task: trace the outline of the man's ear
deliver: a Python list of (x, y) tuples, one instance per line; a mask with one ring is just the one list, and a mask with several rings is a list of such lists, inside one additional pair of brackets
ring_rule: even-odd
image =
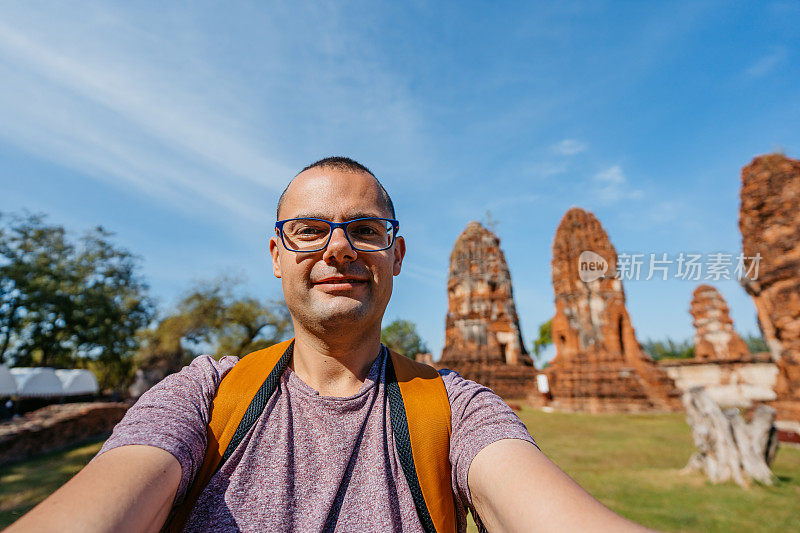
[(273, 272), (276, 278), (281, 278), (281, 272), (279, 260), (279, 256), (280, 242), (278, 241), (278, 237), (274, 236), (269, 239), (269, 249), (272, 261)]
[(393, 275), (396, 276), (400, 274), (403, 259), (406, 251), (404, 238), (402, 236), (398, 236), (395, 241), (394, 248), (394, 254)]

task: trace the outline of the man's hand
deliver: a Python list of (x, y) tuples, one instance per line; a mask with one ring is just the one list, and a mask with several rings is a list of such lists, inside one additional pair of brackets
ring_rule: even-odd
[(10, 527), (6, 532), (38, 531), (123, 532), (159, 531), (168, 515), (181, 479), (181, 468), (177, 459), (171, 454), (159, 448), (148, 446), (130, 445), (116, 448), (104, 453), (92, 461), (69, 481)]
[(583, 489), (544, 455), (540, 450), (530, 443), (519, 439), (506, 439), (492, 443), (479, 452), (472, 461), (468, 474), (468, 483), (474, 505), (485, 527), (492, 532), (573, 531), (594, 532), (649, 531), (644, 528), (619, 516), (604, 506)]

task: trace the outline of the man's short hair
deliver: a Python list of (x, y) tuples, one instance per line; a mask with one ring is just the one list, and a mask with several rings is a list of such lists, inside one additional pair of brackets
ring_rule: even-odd
[[(392, 219), (396, 218), (395, 209), (392, 201), (388, 193), (374, 174), (365, 166), (350, 158), (341, 156), (331, 156), (319, 160), (303, 168), (298, 174), (313, 168), (325, 168), (355, 172), (363, 172), (372, 176), (378, 184), (385, 207), (390, 211)], [(278, 201), (276, 213), (276, 219), (280, 219), (279, 211), (284, 201), (285, 194), (291, 184), (291, 180), (283, 191)]]

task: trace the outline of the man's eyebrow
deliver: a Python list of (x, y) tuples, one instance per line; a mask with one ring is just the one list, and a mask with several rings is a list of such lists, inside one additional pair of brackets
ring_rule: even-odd
[[(373, 217), (378, 218), (384, 218), (383, 214), (364, 212), (358, 212), (354, 213), (351, 213), (346, 216), (344, 220), (352, 220), (360, 218), (369, 218)], [(326, 220), (330, 220), (326, 214), (311, 212), (302, 213), (298, 214), (290, 218), (316, 218)]]

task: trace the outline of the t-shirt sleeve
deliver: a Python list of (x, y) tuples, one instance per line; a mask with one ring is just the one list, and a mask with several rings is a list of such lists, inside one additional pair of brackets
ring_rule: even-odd
[(499, 440), (508, 439), (521, 439), (536, 445), (526, 427), (510, 407), (489, 388), (473, 381), (464, 379), (459, 373), (449, 369), (439, 370), (445, 383), (451, 407), (451, 435), (450, 458), (452, 469), (452, 483), (454, 492), (464, 506), (472, 510), (475, 515), (467, 480), (469, 468), (474, 457), (486, 446)]
[(147, 445), (161, 448), (176, 457), (182, 467), (182, 475), (174, 504), (181, 502), (190, 483), (198, 471), (204, 459), (206, 446), (206, 427), (210, 418), (211, 405), (222, 377), (239, 361), (237, 357), (225, 357), (218, 361), (209, 356), (199, 356), (177, 373), (169, 375), (142, 395), (115, 427), (110, 438), (103, 445), (97, 456), (112, 449), (127, 445)]

